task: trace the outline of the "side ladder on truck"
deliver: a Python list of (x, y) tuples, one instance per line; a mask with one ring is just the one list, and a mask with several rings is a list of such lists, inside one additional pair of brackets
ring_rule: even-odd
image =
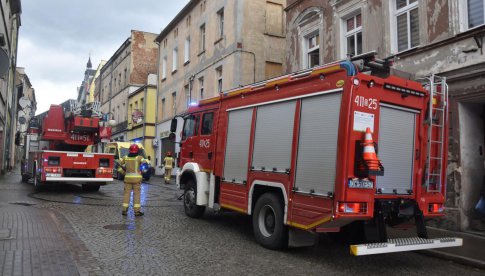
[(445, 142), (446, 124), (448, 109), (448, 86), (446, 83), (446, 78), (434, 75), (424, 78), (424, 85), (430, 93), (430, 98), (427, 117), (428, 128), (427, 157), (425, 166), (425, 184), (428, 192), (441, 192), (442, 188), (447, 183), (442, 183), (442, 174), (446, 167), (444, 163), (443, 155), (446, 154), (445, 149)]

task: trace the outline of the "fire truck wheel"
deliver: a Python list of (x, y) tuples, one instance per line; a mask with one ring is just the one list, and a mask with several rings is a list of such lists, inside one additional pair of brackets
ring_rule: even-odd
[(184, 206), (185, 214), (190, 217), (195, 218), (201, 218), (205, 210), (205, 206), (200, 206), (196, 205), (196, 186), (193, 181), (189, 181), (185, 186), (184, 198), (183, 203), (184, 201)]
[(22, 179), (20, 180), (24, 183), (28, 183), (29, 177), (28, 175), (24, 174), (22, 174)]
[(40, 175), (34, 174), (33, 180), (34, 179), (33, 183), (34, 185), (34, 189), (37, 191), (41, 191), (43, 187), (42, 182), (40, 178)]
[(100, 187), (100, 185), (98, 184), (94, 185), (96, 184), (82, 184), (82, 190), (86, 192), (95, 192), (99, 191)]
[(253, 229), (256, 240), (264, 247), (273, 250), (286, 248), (288, 244), (288, 228), (283, 224), (284, 216), (283, 205), (277, 196), (272, 193), (264, 193), (258, 200), (255, 206), (252, 218)]

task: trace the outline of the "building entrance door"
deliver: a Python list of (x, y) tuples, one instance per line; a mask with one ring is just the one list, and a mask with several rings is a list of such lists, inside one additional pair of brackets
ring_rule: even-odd
[(475, 208), (481, 196), (485, 193), (484, 189), (485, 175), (485, 134), (484, 130), (485, 122), (485, 105), (482, 103), (458, 103), (460, 134), (460, 165), (462, 174), (461, 181), (460, 199), (461, 226), (462, 230), (475, 230), (485, 231), (485, 215), (479, 213)]

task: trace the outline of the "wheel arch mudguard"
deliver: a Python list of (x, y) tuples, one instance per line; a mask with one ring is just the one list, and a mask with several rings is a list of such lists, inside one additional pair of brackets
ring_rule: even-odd
[(186, 180), (191, 179), (195, 181), (197, 193), (196, 198), (196, 205), (207, 206), (209, 201), (209, 176), (210, 174), (206, 172), (201, 170), (199, 165), (193, 162), (189, 162), (184, 165), (182, 169), (177, 172), (176, 181), (177, 187), (180, 189), (185, 189)]
[(281, 183), (277, 182), (273, 182), (260, 180), (254, 180), (252, 183), (249, 193), (248, 198), (248, 215), (251, 215), (253, 206), (254, 191), (260, 188), (271, 188), (271, 190), (276, 190), (280, 191), (284, 201), (284, 224), (287, 224), (288, 204), (288, 195), (287, 195), (285, 186)]

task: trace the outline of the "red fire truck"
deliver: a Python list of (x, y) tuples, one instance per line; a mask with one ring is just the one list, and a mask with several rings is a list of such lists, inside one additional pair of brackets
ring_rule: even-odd
[[(176, 179), (178, 187), (184, 191), (183, 199), (186, 216), (200, 218), (206, 208), (231, 210), (252, 216), (253, 229), (257, 241), (268, 249), (280, 249), (289, 246), (306, 246), (314, 244), (316, 233), (335, 232), (350, 233), (368, 243), (351, 245), (351, 254), (358, 255), (458, 246), (463, 242), (457, 238), (428, 239), (424, 219), (443, 216), (445, 198), (447, 151), (447, 86), (444, 78), (431, 76), (420, 83), (392, 75), (389, 67), (392, 61), (377, 59), (374, 53), (368, 53), (349, 61), (342, 61), (309, 69), (224, 92), (220, 96), (201, 101), (197, 106), (191, 107), (183, 117), (184, 125), (181, 135), (180, 169)], [(409, 239), (388, 239), (386, 226), (402, 225), (411, 220), (416, 227), (417, 237)], [(364, 156), (365, 147), (377, 152), (377, 159), (371, 166)], [(171, 127), (172, 133), (176, 131), (176, 118)]]
[(92, 145), (103, 139), (110, 139), (112, 129), (108, 126), (104, 126), (105, 122), (101, 122), (101, 114), (99, 110), (99, 102), (89, 103), (81, 106), (74, 100), (70, 100), (60, 105), (51, 105), (48, 111), (35, 117), (32, 121), (25, 137), (25, 146), (21, 169), (22, 179), (25, 183), (31, 178), (37, 190), (49, 182), (62, 183), (81, 183), (84, 191), (97, 191), (103, 185), (113, 181), (112, 175), (115, 157), (111, 154), (90, 153), (84, 152), (88, 145)]

